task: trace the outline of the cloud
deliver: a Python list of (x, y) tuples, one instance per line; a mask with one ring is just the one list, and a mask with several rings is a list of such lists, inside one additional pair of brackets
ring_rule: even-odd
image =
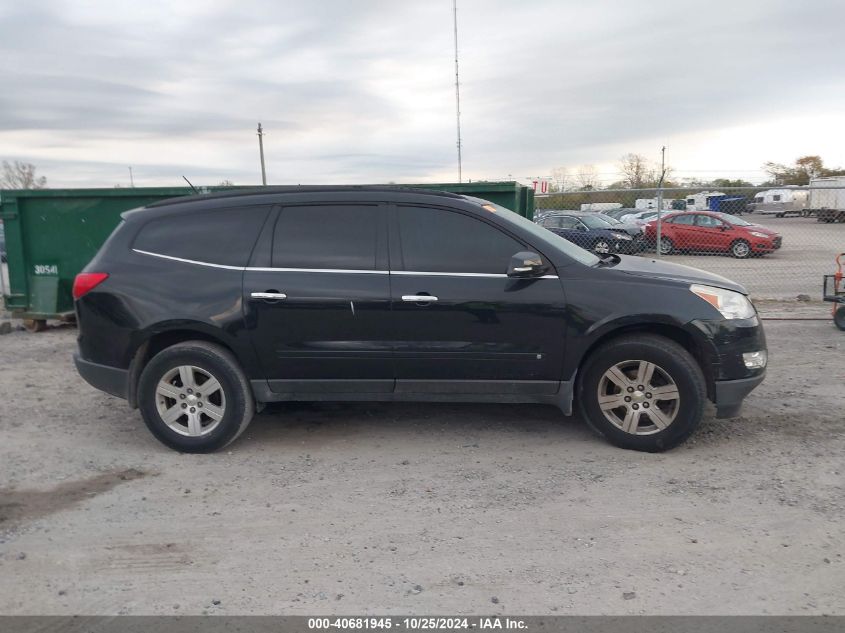
[[(261, 120), (266, 130), (268, 169), (274, 182), (441, 180), (455, 178), (455, 135), (451, 4), (329, 0), (275, 3), (216, 0), (81, 3), (68, 0), (8, 4), (0, 9), (0, 141), (6, 158), (24, 157), (40, 166), (55, 187), (64, 182), (110, 186), (133, 163), (143, 183), (159, 184), (184, 169), (202, 180), (256, 178), (255, 123)], [(690, 171), (741, 158), (751, 170), (767, 159), (789, 160), (807, 147), (827, 147), (828, 133), (811, 123), (841, 112), (845, 88), (841, 87), (839, 62), (845, 50), (840, 34), (845, 6), (833, 0), (816, 0), (809, 5), (784, 0), (623, 2), (459, 0), (459, 12), (465, 173), (475, 177), (548, 173), (554, 166), (612, 162), (624, 151), (647, 151), (668, 141), (684, 141), (682, 168)], [(806, 144), (787, 134), (779, 156), (764, 155), (751, 144), (720, 150), (700, 139), (716, 131), (793, 121), (807, 117)], [(833, 149), (828, 162), (845, 162), (842, 150)]]

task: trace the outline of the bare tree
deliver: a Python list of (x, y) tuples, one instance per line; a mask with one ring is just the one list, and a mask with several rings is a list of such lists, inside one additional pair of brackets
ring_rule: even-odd
[(595, 166), (591, 164), (586, 165), (582, 165), (578, 168), (577, 179), (580, 189), (585, 190), (591, 190), (597, 188), (599, 181), (598, 172)]
[(0, 188), (11, 189), (42, 189), (46, 187), (47, 183), (46, 177), (42, 176), (36, 176), (36, 167), (30, 163), (25, 163), (21, 161), (16, 161), (10, 162), (4, 160), (2, 164), (2, 174), (0, 174)]
[(565, 167), (557, 167), (552, 170), (551, 175), (552, 182), (551, 185), (551, 190), (554, 192), (562, 192), (566, 191), (568, 181), (570, 177), (568, 171)]
[(619, 163), (620, 171), (623, 176), (623, 181), (628, 188), (642, 188), (654, 183), (656, 174), (654, 168), (650, 167), (648, 161), (644, 156), (633, 153), (628, 153), (621, 158)]

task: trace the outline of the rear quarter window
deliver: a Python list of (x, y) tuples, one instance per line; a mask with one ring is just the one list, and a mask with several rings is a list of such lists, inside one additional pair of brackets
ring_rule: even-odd
[(141, 228), (132, 245), (132, 249), (150, 253), (205, 263), (232, 266), (246, 266), (259, 233), (269, 211), (269, 206), (218, 209), (207, 211), (185, 212), (151, 220)]

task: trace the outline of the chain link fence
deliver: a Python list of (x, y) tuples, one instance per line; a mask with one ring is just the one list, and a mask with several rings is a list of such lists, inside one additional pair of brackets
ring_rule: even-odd
[(564, 192), (536, 196), (535, 222), (590, 250), (600, 253), (622, 253), (657, 258), (698, 268), (727, 277), (744, 285), (756, 300), (821, 301), (823, 275), (835, 272), (835, 256), (845, 251), (845, 177), (834, 179), (820, 179), (807, 187), (746, 187), (712, 190), (685, 188), (606, 190)]

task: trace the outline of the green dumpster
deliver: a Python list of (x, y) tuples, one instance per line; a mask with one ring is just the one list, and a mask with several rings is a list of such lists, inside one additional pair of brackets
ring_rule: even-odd
[[(75, 276), (93, 257), (118, 223), (122, 212), (168, 198), (193, 194), (193, 190), (187, 187), (173, 188), (0, 190), (0, 218), (4, 222), (9, 280), (5, 298), (6, 307), (15, 317), (24, 319), (27, 328), (35, 332), (45, 328), (47, 319), (70, 320), (73, 316), (72, 286)], [(515, 182), (478, 182), (402, 185), (435, 190), (442, 190), (484, 198), (529, 218), (533, 217), (534, 203), (533, 190)], [(213, 189), (202, 188), (203, 194)]]
[(534, 211), (534, 189), (513, 181), (499, 182), (493, 182), (477, 181), (479, 182), (424, 184), (407, 186), (446, 191), (482, 198), (511, 210), (528, 219), (533, 219)]
[(0, 218), (4, 223), (8, 265), (9, 285), (5, 299), (6, 307), (15, 317), (23, 318), (28, 329), (37, 331), (44, 328), (47, 319), (70, 319), (73, 315), (72, 284), (76, 275), (93, 257), (120, 220), (120, 214), (124, 211), (170, 197), (190, 194), (193, 190), (186, 188), (74, 189), (14, 190), (0, 191)]

